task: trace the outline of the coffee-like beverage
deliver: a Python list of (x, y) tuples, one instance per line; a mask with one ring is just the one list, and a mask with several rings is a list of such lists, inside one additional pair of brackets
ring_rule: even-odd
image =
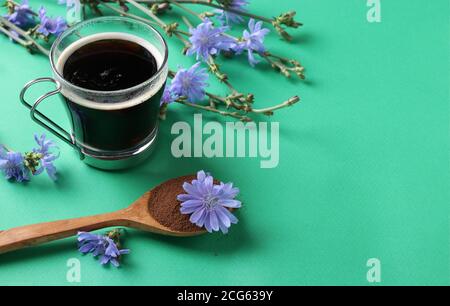
[(160, 101), (165, 83), (164, 78), (134, 95), (128, 95), (126, 91), (152, 80), (163, 64), (163, 56), (153, 45), (138, 37), (123, 33), (103, 33), (85, 37), (71, 44), (61, 55), (57, 64), (59, 73), (63, 75), (65, 80), (87, 92), (91, 91), (107, 93), (104, 100), (93, 103), (85, 95), (81, 97), (74, 92), (63, 94), (72, 123), (74, 137), (84, 150), (93, 152), (126, 151), (140, 146), (154, 136), (157, 125)]
[(121, 90), (133, 87), (142, 83), (150, 79), (158, 70), (156, 59), (150, 51), (137, 43), (131, 41), (116, 39), (102, 39), (85, 45), (73, 52), (64, 64), (63, 73), (64, 78), (75, 85), (86, 89), (100, 91), (112, 91)]
[[(127, 169), (136, 165), (147, 159), (155, 148), (158, 132), (160, 102), (168, 75), (168, 47), (163, 37), (155, 28), (143, 22), (126, 17), (110, 16), (91, 19), (73, 25), (56, 38), (50, 50), (49, 57), (53, 77), (39, 77), (25, 84), (19, 95), (21, 103), (29, 109), (31, 119), (74, 149), (84, 163), (97, 168), (107, 170)], [(56, 96), (60, 98), (67, 111), (71, 128), (59, 124), (60, 120), (53, 120), (42, 108), (43, 102), (50, 102), (51, 98)], [(52, 83), (51, 90), (40, 95), (33, 102), (28, 100), (27, 93), (31, 87), (42, 83)]]

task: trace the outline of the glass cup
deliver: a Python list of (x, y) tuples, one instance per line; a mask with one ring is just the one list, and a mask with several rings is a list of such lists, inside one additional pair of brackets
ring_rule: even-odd
[[(39, 78), (32, 81), (25, 85), (20, 95), (20, 100), (30, 111), (32, 119), (78, 151), (82, 160), (89, 165), (105, 170), (124, 169), (135, 165), (148, 157), (155, 145), (158, 129), (158, 120), (160, 101), (168, 75), (168, 49), (165, 40), (153, 27), (142, 22), (123, 17), (102, 17), (82, 22), (72, 27), (60, 35), (53, 45), (49, 54), (53, 77)], [(86, 89), (75, 85), (66, 80), (63, 75), (64, 64), (73, 52), (89, 42), (112, 38), (118, 38), (131, 41), (145, 47), (155, 57), (157, 64), (157, 72), (148, 80), (136, 86), (116, 91), (99, 91)], [(59, 95), (67, 111), (72, 131), (68, 132), (37, 109), (43, 101), (54, 95)], [(25, 100), (26, 91), (35, 83), (50, 82), (55, 83), (56, 89), (41, 96), (32, 105)]]

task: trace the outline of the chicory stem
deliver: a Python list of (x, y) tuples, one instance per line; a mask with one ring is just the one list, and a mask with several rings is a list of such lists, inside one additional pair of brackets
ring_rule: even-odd
[(48, 56), (50, 54), (49, 50), (45, 48), (41, 45), (26, 32), (7, 20), (7, 19), (1, 16), (0, 17), (0, 25), (3, 24), (12, 31), (16, 32), (32, 45), (39, 51), (44, 54)]
[(219, 114), (223, 116), (230, 117), (237, 119), (244, 122), (249, 122), (253, 121), (252, 119), (247, 116), (243, 115), (238, 114), (240, 113), (234, 112), (229, 112), (217, 109), (210, 106), (205, 106), (179, 100), (176, 101), (176, 102), (183, 105), (198, 109), (215, 113)]
[[(213, 3), (211, 1), (197, 0), (178, 0), (176, 1), (180, 4), (193, 4), (206, 6), (217, 9), (223, 10), (232, 13), (262, 21), (268, 23), (272, 24), (274, 20), (266, 17), (246, 12), (247, 11), (238, 10), (228, 7)], [(142, 3), (156, 4), (172, 2), (174, 2), (170, 0), (137, 0)]]
[(115, 7), (104, 2), (99, 2), (99, 5), (101, 5), (115, 12), (124, 17), (129, 17), (146, 23), (154, 26), (158, 26), (160, 25), (156, 22), (149, 20), (149, 19), (138, 16), (131, 13), (126, 12), (123, 10), (116, 8)]
[(152, 12), (148, 9), (139, 3), (133, 0), (123, 0), (129, 3), (133, 6), (140, 10), (146, 14), (154, 20), (163, 28), (168, 25), (158, 17)]
[(4, 34), (10, 38), (12, 40), (27, 48), (31, 47), (29, 46), (31, 45), (27, 42), (21, 39), (20, 39), (18, 35), (14, 35), (12, 32), (0, 25), (0, 32)]
[(289, 107), (299, 102), (300, 102), (300, 98), (298, 96), (294, 96), (284, 102), (281, 103), (275, 106), (262, 109), (252, 109), (252, 112), (255, 113), (260, 113), (268, 115), (273, 115), (273, 112), (280, 109), (287, 107)]
[[(152, 12), (141, 4), (133, 0), (123, 0), (125, 1), (132, 5), (147, 15), (155, 21), (160, 27), (166, 31), (167, 31), (169, 25), (167, 24), (159, 18)], [(176, 31), (172, 31), (173, 34), (179, 39), (183, 42), (186, 48), (190, 47), (190, 43), (183, 37), (178, 33)]]
[(190, 14), (195, 15), (196, 15), (201, 19), (202, 19), (197, 13), (185, 6), (180, 4), (178, 0), (177, 1), (173, 0), (168, 0), (166, 1), (176, 6)]

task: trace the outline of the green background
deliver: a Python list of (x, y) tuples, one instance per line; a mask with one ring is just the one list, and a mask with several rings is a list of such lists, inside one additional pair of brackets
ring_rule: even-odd
[[(0, 181), (0, 228), (5, 229), (21, 225), (101, 213), (123, 208), (148, 189), (169, 178), (206, 169), (222, 180), (235, 182), (241, 189), (241, 199), (246, 205), (239, 213), (240, 224), (232, 228), (229, 235), (216, 234), (194, 238), (176, 239), (129, 231), (124, 244), (132, 250), (120, 269), (103, 268), (91, 257), (78, 255), (74, 238), (0, 256), (0, 284), (45, 284), (66, 285), (66, 261), (71, 258), (81, 259), (82, 285), (349, 285), (366, 285), (367, 259), (375, 257), (382, 261), (382, 285), (450, 284), (449, 245), (449, 14), (449, 0), (408, 0), (382, 1), (382, 23), (372, 24), (366, 21), (366, 0), (288, 0), (280, 1), (254, 0), (251, 9), (256, 13), (269, 16), (294, 9), (305, 26), (294, 33), (294, 40), (289, 46), (273, 33), (266, 42), (271, 51), (300, 59), (307, 68), (307, 82), (288, 81), (262, 64), (255, 69), (248, 68), (244, 60), (222, 60), (224, 69), (242, 90), (255, 93), (259, 106), (266, 106), (297, 94), (301, 95), (302, 103), (278, 113), (271, 119), (280, 122), (280, 165), (274, 169), (260, 169), (258, 159), (174, 159), (170, 153), (170, 128), (175, 121), (192, 121), (192, 110), (179, 105), (171, 106), (167, 121), (162, 123), (161, 140), (155, 153), (147, 163), (130, 171), (111, 173), (96, 170), (82, 164), (69, 147), (60, 142), (61, 157), (57, 164), (61, 178), (56, 184), (41, 176), (26, 185)], [(30, 120), (27, 110), (20, 105), (17, 97), (24, 83), (33, 78), (50, 75), (49, 63), (44, 56), (31, 56), (20, 47), (0, 36), (0, 141), (15, 149), (24, 151), (33, 146), (33, 133), (44, 131)], [(170, 40), (171, 52), (170, 67), (193, 62), (180, 54), (178, 41)], [(60, 122), (66, 121), (63, 108), (55, 103), (43, 108)], [(55, 15), (64, 11), (52, 1), (30, 1), (35, 8), (44, 2)], [(205, 114), (204, 119), (217, 119)]]

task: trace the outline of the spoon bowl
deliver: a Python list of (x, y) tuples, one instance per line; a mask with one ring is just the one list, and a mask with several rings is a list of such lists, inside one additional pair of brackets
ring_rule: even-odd
[(200, 235), (206, 233), (204, 229), (193, 227), (185, 231), (175, 230), (166, 225), (161, 224), (161, 220), (152, 215), (152, 205), (168, 205), (170, 201), (177, 201), (177, 195), (183, 192), (182, 186), (182, 182), (192, 181), (197, 176), (191, 175), (169, 180), (152, 189), (144, 194), (127, 208), (115, 212), (92, 216), (51, 222), (19, 227), (0, 232), (0, 254), (65, 238), (77, 235), (81, 231), (92, 231), (115, 226), (127, 227), (163, 235), (181, 237), (187, 237)]

